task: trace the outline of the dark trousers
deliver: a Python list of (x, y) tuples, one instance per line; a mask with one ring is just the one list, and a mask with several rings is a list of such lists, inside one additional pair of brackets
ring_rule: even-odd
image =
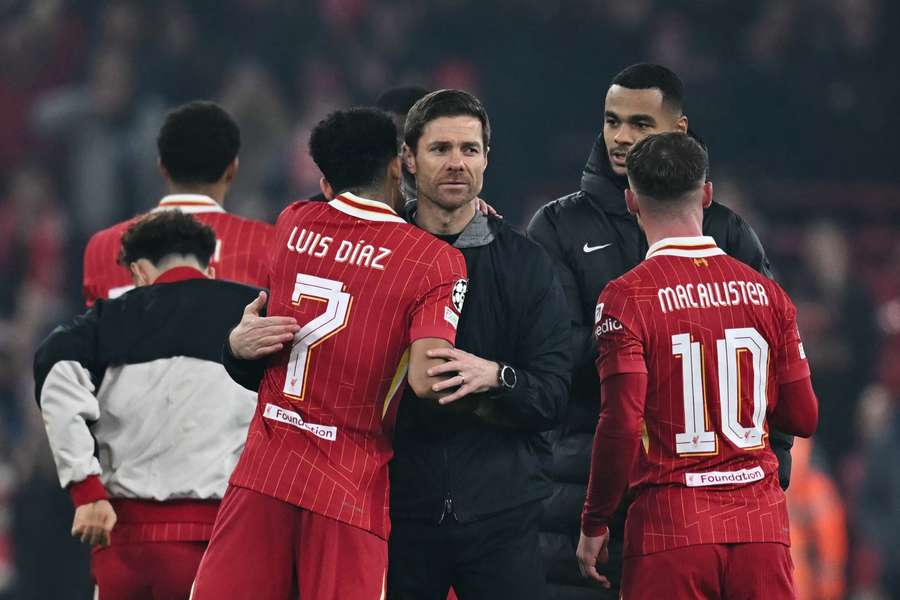
[(388, 600), (446, 600), (451, 585), (460, 600), (495, 600), (514, 599), (545, 600), (545, 580), (538, 539), (538, 523), (542, 510), (542, 502), (533, 502), (475, 522), (460, 524), (450, 515), (439, 525), (421, 521), (393, 519), (389, 543)]

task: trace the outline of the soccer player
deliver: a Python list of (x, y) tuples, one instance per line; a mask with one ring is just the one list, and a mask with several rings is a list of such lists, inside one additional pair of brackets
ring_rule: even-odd
[(321, 187), (329, 203), (301, 202), (289, 206), (278, 219), (272, 244), (269, 315), (296, 317), (301, 326), (290, 348), (269, 357), (268, 361), (254, 360), (272, 354), (273, 331), (251, 306), (229, 338), (230, 374), (259, 393), (258, 408), (195, 583), (193, 600), (228, 598), (378, 599), (384, 596), (389, 528), (387, 464), (392, 454), (392, 432), (399, 398), (407, 381), (418, 396), (434, 401), (438, 395), (431, 389), (442, 378), (427, 376), (427, 369), (444, 361), (427, 358), (427, 350), (452, 347), (466, 288), (465, 262), (459, 251), (397, 216), (400, 172), (396, 128), (389, 115), (375, 109), (361, 108), (335, 112), (315, 127), (309, 141), (311, 155), (323, 174)]
[[(200, 222), (210, 225), (216, 234), (216, 244), (211, 263), (214, 277), (261, 287), (265, 285), (266, 274), (264, 256), (255, 250), (265, 244), (272, 231), (272, 225), (228, 214), (223, 207), (225, 197), (239, 166), (240, 130), (226, 110), (211, 102), (193, 101), (175, 109), (168, 114), (158, 136), (159, 168), (169, 190), (169, 195), (163, 197), (154, 212), (177, 209), (195, 216)], [(117, 262), (122, 235), (135, 220), (131, 219), (94, 234), (88, 242), (84, 257), (83, 294), (88, 308), (99, 298), (115, 298), (134, 286), (129, 271)]]
[(209, 279), (209, 263), (216, 246), (213, 230), (177, 210), (151, 214), (131, 225), (122, 238), (121, 262), (130, 271), (138, 289), (114, 300), (99, 300), (86, 313), (54, 331), (42, 344), (35, 355), (35, 388), (61, 484), (68, 489), (76, 508), (71, 534), (96, 547), (91, 565), (100, 600), (175, 600), (187, 598), (231, 472), (238, 459), (255, 404), (255, 395), (230, 380), (221, 363), (221, 346), (237, 314), (259, 291), (252, 287)]
[[(609, 600), (618, 599), (618, 579), (621, 571), (621, 535), (625, 515), (624, 504), (611, 525), (616, 535), (605, 570), (611, 576), (612, 588), (607, 592), (597, 589), (592, 581), (581, 580), (572, 559), (580, 525), (580, 508), (586, 493), (592, 438), (597, 419), (599, 384), (594, 366), (597, 351), (591, 335), (596, 299), (606, 285), (643, 261), (649, 242), (625, 204), (623, 194), (628, 185), (625, 157), (631, 147), (648, 135), (666, 132), (689, 132), (684, 85), (676, 73), (661, 65), (641, 63), (626, 67), (611, 80), (603, 105), (603, 126), (584, 169), (579, 191), (548, 203), (537, 212), (528, 227), (528, 236), (542, 245), (554, 260), (568, 301), (575, 365), (565, 425), (553, 439), (554, 462), (548, 473), (553, 483), (553, 501), (548, 503), (541, 530), (541, 544), (547, 569), (548, 587), (557, 595), (583, 595)], [(769, 277), (769, 261), (752, 227), (725, 205), (714, 201), (704, 210), (703, 234), (712, 237), (723, 251)], [(787, 488), (790, 472), (790, 438), (773, 431), (771, 441), (779, 460), (781, 484)], [(592, 588), (592, 593), (571, 590), (575, 586)]]
[(796, 322), (796, 309), (780, 286), (723, 252), (710, 237), (702, 236), (703, 210), (712, 200), (712, 184), (707, 182), (707, 153), (694, 139), (678, 132), (649, 136), (632, 147), (627, 158), (629, 185), (625, 199), (651, 244), (645, 261), (604, 288), (595, 310), (595, 334), (598, 340), (597, 368), (601, 382), (601, 410), (594, 441), (588, 494), (582, 517), (582, 531), (577, 554), (582, 573), (609, 587), (609, 581), (595, 570), (598, 559), (606, 560), (609, 521), (627, 486), (634, 497), (626, 519), (622, 596), (631, 600), (666, 598), (702, 598), (793, 599), (787, 504), (777, 476), (778, 463), (769, 443), (770, 426), (807, 438), (816, 428), (817, 404)]

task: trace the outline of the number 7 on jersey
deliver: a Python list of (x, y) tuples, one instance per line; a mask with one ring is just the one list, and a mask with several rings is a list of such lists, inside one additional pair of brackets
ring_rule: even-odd
[(343, 290), (343, 282), (322, 278), (298, 272), (291, 300), (295, 307), (304, 299), (327, 302), (324, 312), (306, 323), (295, 335), (289, 360), (283, 392), (286, 396), (299, 401), (303, 400), (312, 352), (316, 346), (338, 332), (346, 326), (352, 300), (351, 295)]

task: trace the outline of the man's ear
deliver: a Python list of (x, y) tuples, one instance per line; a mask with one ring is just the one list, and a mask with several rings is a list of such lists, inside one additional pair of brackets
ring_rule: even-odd
[(681, 115), (676, 121), (675, 125), (676, 129), (682, 133), (688, 133), (688, 119), (686, 115)]
[(222, 179), (224, 183), (229, 184), (232, 182), (239, 168), (239, 158), (235, 156), (235, 158), (226, 168), (223, 175)]
[(710, 181), (706, 181), (703, 186), (702, 207), (705, 209), (711, 205), (713, 198), (713, 183)]
[(388, 181), (392, 182), (394, 184), (399, 184), (401, 177), (401, 160), (399, 156), (397, 158), (393, 159), (388, 163), (387, 170)]
[(330, 183), (323, 177), (321, 177), (319, 182), (320, 188), (322, 192), (325, 197), (329, 201), (333, 199), (335, 195), (332, 187)]
[(404, 199), (401, 190), (402, 173), (401, 170), (401, 160), (398, 155), (388, 163), (384, 185), (384, 196), (386, 203), (399, 213), (403, 211)]
[(626, 205), (628, 212), (636, 216), (640, 214), (639, 205), (637, 199), (637, 197), (634, 193), (630, 188), (626, 188), (624, 192)]
[(402, 159), (405, 166), (408, 172), (412, 174), (416, 174), (416, 165), (415, 158), (414, 154), (408, 145), (404, 143), (401, 150)]
[(157, 167), (158, 171), (165, 181), (170, 181), (171, 178), (165, 166), (164, 166), (160, 157), (157, 157)]
[(155, 278), (148, 268), (149, 261), (145, 259), (139, 259), (128, 264), (135, 287), (140, 287), (150, 285)]

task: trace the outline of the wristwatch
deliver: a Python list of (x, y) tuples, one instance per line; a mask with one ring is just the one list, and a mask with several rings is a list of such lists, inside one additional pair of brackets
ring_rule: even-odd
[(500, 362), (499, 364), (498, 377), (498, 384), (505, 390), (511, 390), (515, 388), (517, 381), (517, 375), (514, 368), (504, 363)]

